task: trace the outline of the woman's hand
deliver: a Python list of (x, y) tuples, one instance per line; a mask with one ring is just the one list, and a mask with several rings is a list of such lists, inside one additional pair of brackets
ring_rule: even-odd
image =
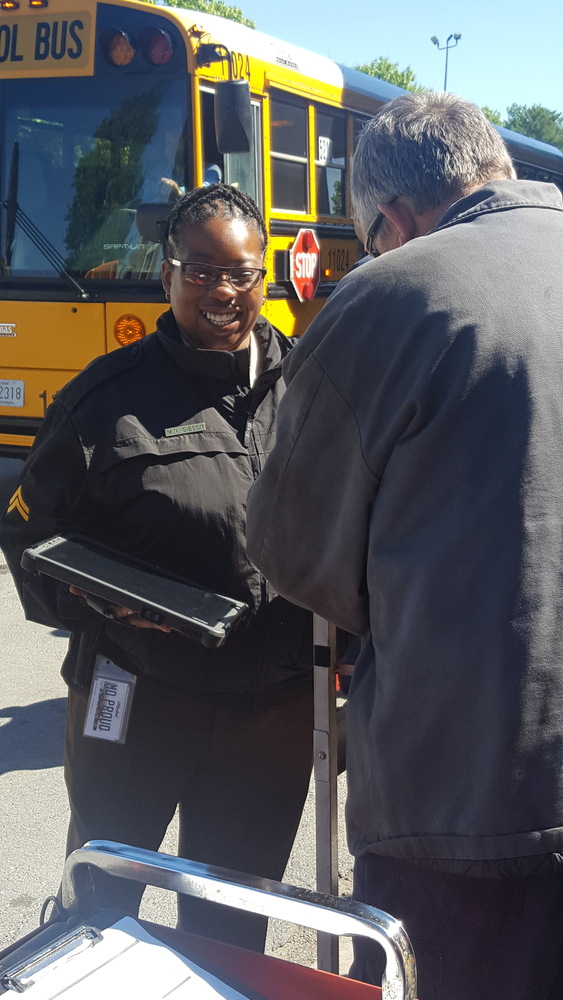
[[(125, 620), (125, 624), (133, 626), (142, 629), (156, 629), (168, 633), (172, 631), (170, 627), (165, 625), (157, 625), (139, 617), (137, 613), (130, 609), (117, 605), (113, 605), (108, 603), (107, 606), (110, 613), (105, 616), (110, 617), (116, 620)], [(98, 601), (86, 591), (71, 584), (69, 589), (72, 594), (86, 599), (88, 603)], [(100, 608), (100, 613), (104, 613)], [(104, 604), (108, 602), (99, 602)], [(94, 604), (89, 605), (94, 607)]]

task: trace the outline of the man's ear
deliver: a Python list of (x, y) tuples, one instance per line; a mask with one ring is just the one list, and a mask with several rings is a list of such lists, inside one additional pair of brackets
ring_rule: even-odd
[(390, 203), (382, 203), (377, 206), (380, 212), (388, 219), (398, 232), (399, 236), (399, 245), (401, 246), (413, 239), (418, 235), (418, 220), (408, 200), (398, 199)]

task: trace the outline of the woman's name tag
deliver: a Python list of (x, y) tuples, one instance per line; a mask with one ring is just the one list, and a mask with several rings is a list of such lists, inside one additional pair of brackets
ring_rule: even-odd
[(109, 741), (121, 744), (125, 743), (129, 718), (136, 680), (135, 675), (122, 669), (104, 656), (98, 655), (95, 664), (83, 734), (85, 736)]

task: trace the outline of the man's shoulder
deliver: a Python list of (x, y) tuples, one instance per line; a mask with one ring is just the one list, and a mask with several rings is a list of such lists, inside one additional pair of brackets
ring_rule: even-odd
[(317, 365), (336, 385), (351, 384), (365, 370), (371, 367), (380, 371), (394, 358), (407, 352), (407, 343), (414, 340), (418, 352), (418, 328), (433, 311), (431, 305), (437, 297), (439, 290), (447, 285), (448, 254), (444, 254), (445, 267), (440, 262), (442, 254), (424, 252), (421, 238), (364, 265), (346, 276), (327, 301), (304, 335), (301, 342), (284, 363), (284, 377), (290, 382), (301, 368)]
[(260, 315), (254, 326), (254, 331), (260, 342), (266, 345), (275, 345), (282, 355), (285, 356), (300, 338), (295, 336), (285, 334), (265, 317)]
[(500, 212), (503, 216), (507, 212), (524, 208), (546, 210), (560, 214), (563, 210), (563, 200), (562, 193), (554, 184), (538, 181), (515, 179), (496, 179), (488, 182), (475, 189), (451, 205), (437, 224), (436, 231), (468, 221), (483, 215), (493, 217)]

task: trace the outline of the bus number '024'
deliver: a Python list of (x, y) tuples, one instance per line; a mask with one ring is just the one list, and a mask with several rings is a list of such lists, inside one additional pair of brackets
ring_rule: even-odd
[(232, 74), (235, 79), (241, 79), (245, 78), (250, 82), (250, 67), (249, 56), (238, 52), (232, 52)]
[(349, 267), (349, 249), (344, 249), (334, 248), (328, 250), (328, 269), (332, 271), (347, 271)]

